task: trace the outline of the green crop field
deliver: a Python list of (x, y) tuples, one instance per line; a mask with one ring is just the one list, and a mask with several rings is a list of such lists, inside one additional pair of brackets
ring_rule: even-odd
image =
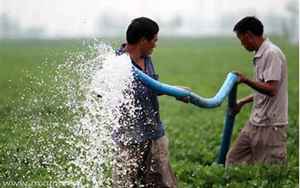
[[(42, 162), (49, 155), (56, 156), (55, 163), (59, 164), (72, 159), (68, 156), (58, 155), (73, 145), (63, 144), (63, 138), (53, 141), (52, 138), (62, 132), (64, 128), (60, 126), (49, 127), (39, 134), (33, 134), (32, 123), (47, 126), (47, 122), (66, 122), (72, 118), (66, 108), (57, 108), (63, 101), (60, 96), (52, 97), (56, 94), (53, 89), (55, 69), (56, 66), (65, 62), (70, 53), (76, 53), (86, 51), (87, 47), (82, 40), (0, 40), (0, 160), (0, 187), (23, 187), (19, 184), (4, 184), (4, 182), (22, 182), (62, 180), (74, 171), (65, 170), (65, 174), (59, 178), (55, 170), (64, 171), (58, 165)], [(161, 117), (165, 125), (167, 134), (169, 138), (170, 158), (179, 183), (179, 187), (185, 188), (208, 187), (273, 187), (284, 188), (298, 187), (299, 153), (299, 134), (298, 130), (299, 120), (299, 87), (299, 63), (298, 46), (289, 44), (286, 40), (270, 37), (273, 41), (281, 47), (288, 60), (289, 91), (288, 166), (239, 166), (225, 168), (221, 165), (215, 164), (221, 140), (225, 110), (226, 110), (226, 100), (220, 108), (210, 109), (205, 109), (182, 103), (171, 97), (161, 96), (160, 103)], [(213, 96), (225, 80), (227, 73), (234, 70), (242, 72), (251, 77), (253, 72), (252, 55), (242, 48), (238, 40), (234, 38), (161, 38), (153, 54), (153, 60), (161, 81), (165, 83), (190, 87), (193, 91), (202, 96), (207, 97)], [(243, 109), (236, 119), (233, 135), (233, 142), (250, 115), (251, 105)], [(250, 89), (242, 85), (238, 89), (238, 96), (242, 97), (251, 93)], [(55, 145), (43, 145), (37, 137), (42, 137)], [(115, 47), (122, 40), (114, 40), (111, 44)], [(33, 156), (29, 153), (33, 150), (41, 152)], [(37, 96), (45, 100), (33, 101)], [(39, 117), (38, 121), (33, 117)], [(43, 79), (43, 83), (38, 82)]]

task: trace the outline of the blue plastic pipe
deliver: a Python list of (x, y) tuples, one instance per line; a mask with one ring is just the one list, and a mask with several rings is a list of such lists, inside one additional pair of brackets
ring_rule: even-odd
[(237, 75), (233, 73), (228, 73), (227, 77), (222, 86), (214, 97), (210, 98), (205, 98), (198, 95), (188, 90), (174, 86), (162, 83), (150, 77), (135, 67), (134, 66), (134, 70), (140, 80), (149, 88), (159, 93), (165, 94), (171, 96), (173, 96), (177, 98), (182, 97), (187, 97), (189, 98), (191, 103), (199, 107), (208, 108), (212, 108), (220, 106), (223, 101), (224, 101), (225, 97), (229, 95), (230, 92), (236, 83), (238, 79)]
[(231, 90), (230, 90), (228, 98), (228, 105), (225, 117), (222, 140), (220, 149), (217, 161), (217, 163), (221, 164), (225, 164), (226, 156), (229, 149), (234, 124), (235, 118), (235, 114), (231, 113), (234, 111), (232, 109), (235, 107), (236, 103), (237, 88), (237, 84), (235, 84)]
[(191, 91), (181, 88), (162, 83), (154, 79), (147, 75), (137, 68), (133, 66), (134, 72), (137, 76), (143, 83), (147, 87), (153, 90), (158, 93), (176, 97), (176, 98), (185, 97), (189, 98), (189, 102), (199, 107), (206, 108), (214, 108), (220, 106), (225, 99), (228, 95), (228, 106), (225, 118), (224, 127), (221, 146), (217, 162), (220, 164), (225, 164), (226, 155), (228, 151), (230, 144), (233, 126), (234, 124), (235, 116), (232, 112), (233, 107), (236, 105), (236, 100), (237, 86), (238, 76), (233, 73), (229, 73), (226, 79), (221, 87), (215, 96), (211, 98), (205, 98), (200, 96), (196, 94)]

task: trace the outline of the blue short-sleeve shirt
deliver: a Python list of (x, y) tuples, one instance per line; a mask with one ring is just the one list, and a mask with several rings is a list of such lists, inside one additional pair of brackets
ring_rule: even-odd
[[(137, 76), (134, 76), (134, 82), (133, 86), (134, 93), (133, 93), (135, 104), (134, 116), (130, 115), (124, 105), (124, 110), (121, 110), (123, 114), (120, 120), (121, 127), (117, 130), (114, 131), (113, 135), (115, 142), (124, 142), (124, 141), (128, 144), (140, 143), (145, 141), (149, 139), (156, 140), (164, 135), (164, 127), (160, 119), (159, 109), (159, 105), (157, 93), (148, 88), (139, 80)], [(150, 56), (146, 56), (144, 60), (145, 66), (145, 70), (142, 70), (136, 63), (132, 61), (133, 65), (154, 79), (158, 80), (158, 76), (155, 72), (154, 66)], [(124, 53), (123, 48), (121, 48), (116, 51), (116, 55), (120, 55)]]

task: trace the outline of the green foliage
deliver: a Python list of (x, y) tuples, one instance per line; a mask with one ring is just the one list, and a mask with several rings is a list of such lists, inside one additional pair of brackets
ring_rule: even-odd
[[(70, 113), (65, 109), (57, 108), (60, 104), (59, 96), (52, 98), (53, 93), (46, 93), (51, 91), (54, 64), (62, 64), (71, 53), (81, 51), (86, 49), (79, 40), (60, 41), (26, 40), (22, 41), (7, 40), (1, 41), (0, 52), (0, 157), (0, 182), (9, 181), (48, 181), (56, 173), (48, 170), (47, 164), (34, 164), (35, 160), (26, 156), (32, 148), (44, 151), (45, 155), (49, 152), (60, 152), (54, 147), (47, 150), (38, 143), (37, 136), (51, 140), (51, 135), (66, 131), (63, 127), (49, 127), (48, 132), (42, 132), (37, 135), (33, 134), (29, 120), (24, 122), (24, 117), (38, 113), (42, 113), (41, 117), (46, 117), (40, 121), (47, 121), (47, 118), (56, 118), (57, 122), (66, 121), (70, 118)], [(289, 109), (288, 150), (288, 165), (280, 167), (276, 166), (245, 166), (225, 168), (215, 163), (216, 158), (220, 144), (226, 104), (216, 109), (201, 109), (194, 106), (181, 103), (173, 98), (164, 96), (160, 98), (161, 117), (166, 127), (167, 134), (169, 138), (170, 158), (179, 182), (179, 187), (189, 188), (200, 187), (211, 187), (215, 188), (224, 187), (298, 187), (299, 149), (299, 136), (298, 131), (299, 119), (298, 114), (299, 78), (299, 63), (298, 46), (294, 46), (281, 39), (271, 38), (281, 47), (288, 59), (289, 86)], [(189, 87), (199, 95), (209, 97), (213, 96), (222, 84), (228, 72), (234, 70), (242, 72), (251, 77), (253, 72), (252, 61), (252, 55), (244, 50), (235, 38), (226, 38), (174, 39), (170, 38), (159, 40), (158, 46), (153, 55), (154, 62), (161, 81), (175, 85), (181, 85)], [(233, 140), (237, 137), (239, 130), (248, 119), (251, 107), (247, 106), (237, 117), (233, 135)], [(39, 88), (32, 86), (33, 78), (27, 75), (33, 75), (37, 79), (41, 78), (48, 82), (49, 88)], [(39, 103), (35, 105), (28, 104), (38, 96), (43, 97), (47, 100), (53, 100), (53, 103)], [(250, 89), (241, 85), (238, 89), (238, 96), (242, 97), (250, 93)], [(61, 145), (61, 150), (67, 150), (70, 146), (59, 140), (54, 140), (53, 145)], [(41, 70), (40, 65), (45, 61), (49, 62)], [(75, 170), (71, 168), (65, 170), (66, 174)], [(63, 163), (69, 158), (58, 159)], [(27, 92), (24, 96), (22, 92)], [(27, 99), (22, 99), (25, 95)]]

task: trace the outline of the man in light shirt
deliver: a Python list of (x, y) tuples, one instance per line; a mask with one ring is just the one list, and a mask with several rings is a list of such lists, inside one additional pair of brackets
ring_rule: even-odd
[(287, 64), (286, 59), (282, 51), (268, 39), (263, 36), (264, 25), (255, 17), (245, 17), (238, 22), (233, 29), (241, 43), (249, 52), (255, 52), (253, 60), (254, 72), (254, 79), (249, 79), (243, 74), (237, 72), (240, 84), (245, 84), (254, 90), (253, 94), (238, 101), (234, 113), (238, 113), (245, 104), (253, 102), (252, 111), (250, 117), (245, 126), (241, 131), (235, 143), (227, 155), (226, 161), (226, 165), (249, 164), (285, 164), (287, 161), (287, 138), (288, 116), (288, 95), (287, 86), (288, 82), (287, 69)]

